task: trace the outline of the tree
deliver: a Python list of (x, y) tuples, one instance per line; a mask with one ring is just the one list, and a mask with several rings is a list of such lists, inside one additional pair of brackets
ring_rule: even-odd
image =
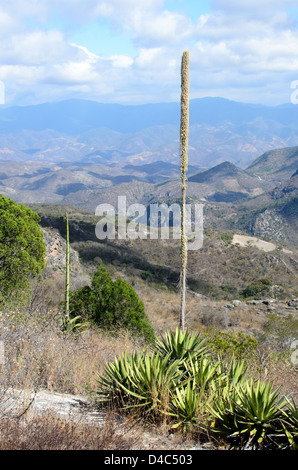
[(186, 296), (186, 281), (187, 259), (187, 242), (185, 222), (186, 186), (186, 175), (188, 163), (187, 146), (188, 148), (189, 118), (189, 54), (186, 50), (182, 55), (181, 72), (181, 107), (180, 130), (180, 158), (181, 180), (181, 247), (181, 256), (180, 285), (180, 326), (183, 333), (185, 329), (185, 318)]
[(40, 219), (37, 213), (28, 208), (24, 205), (15, 202), (9, 198), (0, 195), (0, 305), (9, 302), (18, 302), (24, 300), (30, 293), (30, 280), (41, 272), (44, 267), (45, 249), (45, 245), (42, 232), (39, 225)]
[(143, 336), (150, 341), (154, 336), (154, 331), (147, 318), (144, 307), (137, 294), (129, 283), (119, 278), (114, 282), (109, 273), (104, 267), (100, 266), (92, 277), (90, 286), (86, 285), (80, 289), (70, 293), (69, 305), (71, 317), (80, 316), (83, 320), (92, 321), (104, 329), (116, 331), (123, 328)]

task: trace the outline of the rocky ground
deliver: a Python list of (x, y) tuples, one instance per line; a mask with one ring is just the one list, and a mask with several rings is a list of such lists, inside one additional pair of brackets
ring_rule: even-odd
[[(91, 404), (87, 396), (56, 393), (43, 390), (36, 392), (28, 392), (13, 390), (6, 390), (0, 401), (0, 415), (5, 416), (20, 416), (26, 413), (30, 415), (39, 416), (50, 413), (57, 417), (66, 421), (73, 421), (79, 423), (91, 423), (95, 426), (103, 426), (107, 417), (107, 413), (98, 409), (95, 404)], [(181, 436), (168, 434), (168, 432), (154, 431), (154, 429), (145, 429), (138, 425), (131, 426), (128, 422), (127, 427), (127, 437), (131, 437), (135, 443), (131, 450), (151, 450), (155, 449), (180, 450), (207, 450), (213, 447), (213, 444), (208, 442), (200, 445), (193, 441), (185, 441)], [(116, 414), (114, 420), (120, 425), (125, 425), (124, 418)]]

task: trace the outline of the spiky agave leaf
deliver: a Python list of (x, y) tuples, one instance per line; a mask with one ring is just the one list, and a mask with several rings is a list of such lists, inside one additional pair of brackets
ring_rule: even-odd
[(87, 321), (82, 321), (82, 317), (78, 315), (79, 316), (77, 316), (73, 318), (66, 318), (64, 317), (62, 321), (62, 330), (65, 331), (73, 333), (80, 333), (89, 328), (91, 324)]
[(170, 361), (181, 359), (186, 359), (195, 358), (201, 356), (207, 349), (207, 339), (203, 337), (198, 333), (190, 334), (189, 330), (187, 329), (183, 332), (180, 328), (176, 328), (176, 332), (167, 331), (164, 336), (158, 337), (156, 338), (153, 346), (153, 350), (159, 352), (163, 355), (168, 355)]
[(185, 386), (176, 387), (173, 392), (171, 396), (171, 410), (170, 414), (176, 418), (176, 421), (172, 428), (182, 427), (184, 432), (188, 430), (192, 430), (197, 422), (198, 418), (200, 414), (201, 406), (201, 396), (196, 389), (196, 386), (194, 381), (189, 380)]
[(287, 405), (286, 407), (282, 409), (283, 416), (281, 420), (285, 438), (286, 438), (288, 443), (292, 449), (297, 450), (298, 448), (298, 408), (296, 404), (293, 399), (290, 401), (288, 397), (286, 397)]
[(176, 386), (180, 379), (180, 361), (174, 361), (169, 364), (169, 360), (167, 356), (161, 356), (161, 353), (156, 352), (151, 355), (147, 353), (138, 354), (134, 353), (130, 355), (124, 354), (120, 358), (115, 357), (114, 362), (106, 365), (104, 375), (99, 377), (98, 382), (100, 389), (98, 393), (102, 399), (109, 400), (113, 400), (123, 408), (142, 408), (147, 412), (161, 413), (165, 412), (169, 404), (169, 399), (170, 391)]
[(220, 403), (214, 403), (210, 410), (215, 419), (213, 431), (218, 433), (227, 438), (235, 447), (246, 448), (250, 446), (254, 448), (259, 448), (274, 442), (274, 436), (278, 436), (280, 432), (280, 427), (281, 409), (285, 403), (285, 398), (278, 399), (279, 389), (273, 391), (271, 383), (263, 383), (259, 380), (256, 384), (251, 380), (243, 384), (238, 384), (236, 396), (231, 399), (225, 399), (225, 406)]
[(210, 356), (201, 356), (200, 358), (195, 360), (191, 359), (186, 363), (186, 367), (189, 377), (193, 378), (198, 390), (199, 390), (205, 393), (209, 390), (217, 388), (217, 383), (222, 374), (219, 368), (220, 361), (214, 362)]

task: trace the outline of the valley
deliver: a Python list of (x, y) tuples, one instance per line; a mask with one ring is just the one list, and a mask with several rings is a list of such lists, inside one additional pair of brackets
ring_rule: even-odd
[[(95, 235), (95, 209), (100, 204), (107, 203), (117, 208), (118, 196), (126, 196), (127, 205), (138, 203), (143, 205), (180, 203), (180, 178), (177, 111), (177, 103), (126, 107), (92, 102), (68, 101), (31, 107), (0, 109), (0, 190), (3, 195), (27, 205), (40, 214), (42, 226), (57, 230), (63, 235), (63, 220), (67, 209), (71, 219), (72, 245), (82, 259), (89, 263), (96, 259), (127, 265), (140, 276), (144, 271), (148, 282), (158, 282), (171, 287), (177, 284), (179, 276), (179, 245), (177, 240), (98, 240)], [(298, 197), (298, 146), (279, 146), (298, 141), (295, 128), (296, 108), (289, 105), (272, 108), (248, 105), (215, 98), (191, 101), (190, 139), (187, 190), (187, 204), (202, 204), (204, 217), (204, 240), (202, 249), (191, 253), (188, 269), (188, 281), (191, 289), (200, 294), (220, 299), (236, 295), (257, 278), (268, 278), (284, 292), (284, 296), (297, 293)], [(240, 140), (242, 148), (247, 154), (241, 153), (239, 145)]]

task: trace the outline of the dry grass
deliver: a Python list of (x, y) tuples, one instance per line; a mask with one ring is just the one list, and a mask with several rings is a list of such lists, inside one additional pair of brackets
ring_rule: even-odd
[[(140, 346), (125, 333), (115, 338), (91, 328), (80, 335), (64, 334), (59, 327), (59, 319), (53, 315), (25, 315), (18, 312), (1, 313), (0, 322), (1, 339), (5, 348), (5, 363), (0, 366), (0, 450), (129, 450), (138, 439), (138, 433), (131, 431), (131, 423), (121, 422), (115, 419), (114, 413), (107, 410), (106, 417), (98, 422), (87, 422), (83, 415), (81, 420), (72, 421), (71, 417), (62, 417), (51, 411), (51, 405), (49, 402), (49, 411), (37, 415), (33, 410), (36, 394), (41, 390), (56, 391), (63, 393), (89, 395), (96, 391), (98, 374), (103, 373), (105, 364), (124, 351), (130, 352)], [(20, 403), (15, 397), (12, 405), (10, 390), (20, 391)]]
[(138, 439), (127, 435), (127, 427), (116, 422), (112, 414), (107, 417), (103, 425), (99, 426), (82, 422), (80, 423), (67, 421), (56, 416), (53, 413), (49, 412), (39, 416), (31, 416), (26, 415), (21, 419), (14, 419), (6, 417), (0, 421), (0, 450), (119, 450), (130, 450)]
[[(211, 329), (222, 329), (231, 331), (256, 332), (261, 331), (265, 322), (266, 316), (266, 307), (262, 313), (260, 307), (251, 306), (244, 303), (240, 306), (236, 308), (227, 308), (232, 302), (225, 300), (221, 300), (215, 301), (198, 295), (190, 291), (187, 295), (186, 312), (186, 325), (189, 329), (203, 332), (207, 332)], [(136, 281), (134, 287), (145, 306), (146, 313), (153, 325), (157, 334), (163, 334), (165, 330), (175, 330), (178, 324), (179, 314), (179, 294), (178, 290), (164, 290), (147, 286), (143, 281)]]
[(32, 316), (21, 315), (17, 313), (3, 314), (0, 321), (1, 331), (1, 338), (5, 346), (5, 364), (2, 368), (1, 381), (1, 389), (9, 387), (33, 390), (36, 386), (47, 390), (73, 394), (91, 392), (96, 389), (96, 382), (98, 374), (103, 373), (105, 363), (113, 360), (114, 356), (120, 354), (125, 351), (130, 352), (140, 347), (137, 340), (132, 339), (127, 332), (119, 333), (119, 337), (113, 337), (94, 328), (88, 330), (79, 335), (68, 334), (61, 332), (58, 319), (48, 314), (42, 317), (38, 315)]
[[(124, 352), (140, 351), (145, 346), (136, 338), (132, 338), (127, 332), (122, 332), (116, 337), (104, 333), (99, 329), (91, 328), (79, 335), (62, 332), (60, 326), (61, 317), (57, 313), (49, 311), (40, 312), (30, 311), (23, 313), (17, 312), (1, 313), (0, 318), (0, 339), (5, 344), (5, 364), (0, 367), (0, 405), (5, 399), (5, 391), (10, 388), (28, 392), (42, 389), (54, 392), (74, 394), (91, 394), (97, 390), (97, 377), (104, 372), (105, 364)], [(119, 424), (115, 427), (115, 420), (108, 417), (107, 422), (101, 427), (86, 422), (76, 423), (69, 422), (50, 413), (38, 417), (31, 415), (29, 405), (29, 413), (24, 406), (22, 418), (16, 419), (3, 414), (0, 423), (0, 450), (11, 449), (130, 449), (140, 436), (140, 430), (128, 433), (128, 423)], [(187, 298), (187, 325), (193, 331), (211, 332), (215, 330), (242, 331), (246, 332), (261, 331), (266, 317), (266, 309), (262, 312), (254, 306), (248, 305), (232, 309), (227, 308), (227, 301), (214, 301), (199, 297), (189, 292)], [(179, 312), (179, 292), (151, 287), (138, 278), (133, 286), (144, 303), (147, 314), (158, 336), (168, 330), (174, 331), (178, 324)], [(281, 393), (295, 393), (297, 398), (298, 372), (287, 363), (274, 360), (267, 352), (255, 366), (258, 374), (272, 382), (274, 387), (281, 387)]]

